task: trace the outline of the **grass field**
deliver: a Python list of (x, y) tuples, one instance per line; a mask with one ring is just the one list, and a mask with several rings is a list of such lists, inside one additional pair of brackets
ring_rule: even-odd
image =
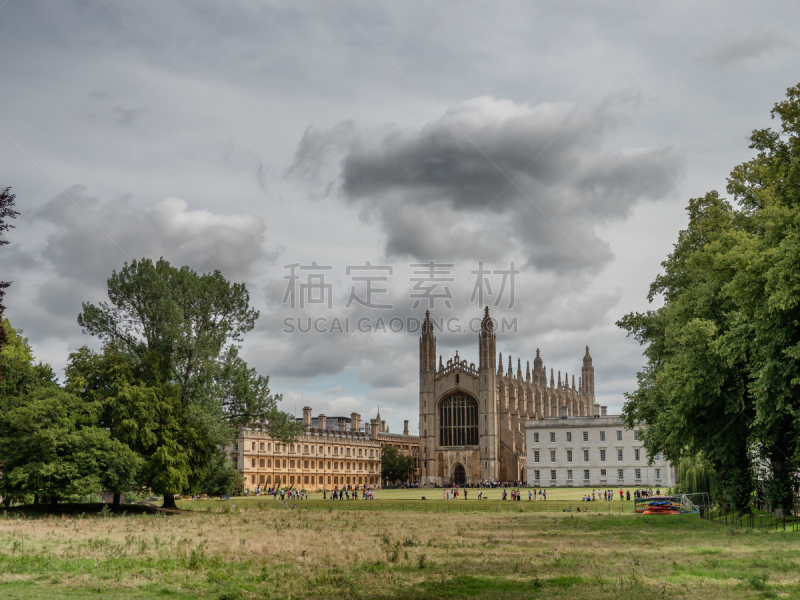
[[(40, 598), (306, 598), (310, 597), (391, 598), (572, 598), (576, 599), (645, 598), (800, 598), (800, 533), (739, 529), (700, 520), (696, 515), (651, 517), (616, 511), (627, 502), (592, 502), (590, 514), (541, 511), (540, 506), (576, 502), (568, 497), (540, 502), (422, 501), (404, 491), (385, 491), (377, 501), (311, 501), (289, 510), (279, 502), (263, 499), (181, 502), (189, 511), (177, 516), (158, 515), (32, 518), (5, 512), (0, 519), (0, 597), (17, 599)], [(612, 504), (613, 513), (593, 509)], [(426, 513), (408, 507), (431, 506)]]

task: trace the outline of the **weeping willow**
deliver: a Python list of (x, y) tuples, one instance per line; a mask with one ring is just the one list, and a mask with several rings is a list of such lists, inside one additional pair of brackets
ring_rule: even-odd
[(674, 494), (708, 493), (712, 498), (715, 494), (717, 486), (716, 473), (706, 461), (701, 456), (688, 456), (680, 459), (678, 466), (678, 478), (679, 482), (672, 490)]

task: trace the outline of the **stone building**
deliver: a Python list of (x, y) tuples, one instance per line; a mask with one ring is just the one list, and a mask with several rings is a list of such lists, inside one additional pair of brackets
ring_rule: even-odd
[(403, 454), (419, 457), (419, 437), (409, 435), (407, 420), (403, 434), (393, 434), (378, 412), (377, 417), (362, 425), (360, 413), (353, 413), (348, 417), (326, 417), (324, 413), (312, 418), (312, 408), (304, 406), (302, 419), (304, 430), (295, 443), (285, 444), (272, 438), (266, 428), (255, 426), (241, 429), (236, 444), (226, 449), (237, 468), (244, 475), (246, 487), (252, 490), (277, 485), (312, 490), (350, 485), (380, 487), (382, 445), (393, 445)]
[(549, 487), (562, 486), (600, 487), (617, 486), (636, 486), (666, 489), (676, 484), (676, 471), (660, 454), (654, 455), (652, 466), (639, 439), (637, 427), (632, 430), (626, 428), (620, 416), (607, 416), (605, 407), (596, 406), (595, 415), (575, 417), (567, 416), (528, 421), (525, 426), (527, 438), (527, 481), (529, 485)]
[(359, 414), (353, 412), (349, 418), (339, 417), (331, 418), (329, 423), (325, 415), (320, 415), (312, 421), (311, 408), (303, 407), (303, 420), (306, 429), (293, 444), (285, 444), (272, 438), (267, 430), (256, 426), (242, 429), (235, 444), (225, 449), (244, 477), (246, 487), (251, 490), (278, 485), (282, 487), (294, 485), (298, 489), (316, 490), (325, 486), (329, 489), (350, 485), (379, 487), (381, 482), (381, 441), (361, 428)]
[(437, 368), (436, 340), (429, 311), (423, 323), (420, 338), (420, 370), (419, 429), (420, 435), (421, 481), (426, 484), (474, 483), (481, 481), (506, 481), (525, 480), (527, 459), (524, 425), (527, 420), (545, 419), (559, 415), (559, 407), (565, 406), (568, 416), (591, 416), (594, 403), (594, 367), (587, 347), (578, 384), (565, 373), (563, 380), (559, 370), (557, 383), (552, 368), (548, 384), (547, 371), (538, 350), (531, 370), (529, 361), (523, 374), (521, 360), (517, 360), (516, 373), (511, 356), (507, 360), (508, 370), (504, 371), (502, 354), (497, 358), (494, 325), (486, 306), (478, 341), (479, 365), (469, 364), (457, 355), (444, 364), (440, 355)]

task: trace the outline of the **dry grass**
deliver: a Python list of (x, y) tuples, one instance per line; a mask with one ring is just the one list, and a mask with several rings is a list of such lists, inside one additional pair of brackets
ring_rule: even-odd
[(181, 516), (124, 516), (22, 519), (0, 518), (0, 595), (7, 598), (116, 596), (121, 598), (186, 597), (217, 598), (343, 596), (354, 598), (455, 598), (459, 597), (514, 598), (530, 597), (597, 598), (641, 597), (732, 598), (799, 597), (800, 539), (797, 534), (751, 532), (732, 535), (730, 530), (692, 517), (649, 517), (618, 515), (511, 512), (505, 513), (440, 513), (418, 514), (398, 511), (255, 510), (237, 513), (192, 513)]

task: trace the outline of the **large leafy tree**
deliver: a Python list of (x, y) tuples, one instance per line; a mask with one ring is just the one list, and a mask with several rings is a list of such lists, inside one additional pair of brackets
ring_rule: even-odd
[[(256, 422), (265, 423), (272, 435), (285, 441), (292, 441), (302, 428), (290, 416), (277, 408), (278, 396), (271, 394), (268, 378), (259, 375), (240, 358), (237, 344), (253, 326), (259, 314), (251, 306), (245, 284), (230, 283), (218, 272), (200, 275), (187, 267), (175, 268), (163, 259), (156, 262), (145, 259), (126, 265), (107, 280), (109, 301), (96, 305), (85, 302), (78, 320), (84, 331), (100, 338), (105, 344), (105, 354), (116, 354), (129, 364), (135, 379), (152, 392), (151, 402), (157, 407), (155, 433), (158, 439), (147, 446), (146, 485), (164, 494), (165, 506), (174, 506), (174, 494), (195, 489), (208, 479), (218, 459), (217, 446), (232, 443), (238, 427)], [(76, 368), (74, 380), (79, 394), (90, 393), (95, 389), (113, 405), (121, 406), (115, 391), (109, 392), (108, 383), (92, 383), (86, 368)], [(80, 357), (73, 355), (73, 366), (95, 358), (86, 349)], [(119, 412), (125, 414), (124, 405)]]
[(0, 494), (6, 503), (27, 499), (56, 501), (71, 496), (97, 493), (105, 489), (129, 489), (133, 487), (140, 460), (126, 445), (114, 440), (100, 422), (97, 407), (60, 388), (50, 367), (36, 362), (27, 340), (5, 320), (2, 324), (9, 342), (0, 353), (0, 364), (7, 375), (0, 383), (0, 463), (4, 467), (0, 482)]
[(631, 313), (617, 323), (646, 347), (647, 366), (638, 375), (638, 389), (629, 396), (623, 414), (629, 425), (648, 423), (640, 434), (650, 456), (662, 451), (674, 465), (687, 456), (704, 455), (719, 477), (724, 501), (738, 510), (745, 510), (755, 486), (752, 469), (749, 421), (754, 417), (754, 409), (747, 385), (746, 362), (740, 357), (731, 357), (723, 338), (731, 327), (731, 312), (736, 308), (722, 291), (733, 275), (730, 271), (716, 268), (717, 256), (731, 248), (735, 216), (730, 206), (714, 192), (689, 202), (689, 226), (680, 233), (674, 250), (662, 264), (664, 271), (650, 286), (649, 300), (661, 295), (665, 303), (661, 308), (641, 314)]
[[(15, 218), (19, 215), (13, 208), (15, 200), (15, 195), (10, 193), (10, 187), (0, 190), (0, 246), (7, 245), (10, 241), (2, 239), (3, 233), (13, 227), (7, 220)], [(3, 298), (5, 294), (5, 290), (10, 286), (10, 282), (0, 281), (0, 322), (2, 322), (5, 308), (3, 304)], [(4, 328), (0, 327), (0, 352), (7, 342), (6, 332)], [(0, 378), (3, 378), (3, 372), (0, 367)]]
[(629, 423), (648, 422), (643, 441), (651, 454), (662, 450), (675, 462), (688, 455), (699, 455), (717, 471), (719, 488), (736, 509), (745, 510), (753, 484), (752, 461), (759, 456), (770, 462), (767, 501), (780, 512), (793, 507), (797, 491), (796, 471), (800, 454), (800, 85), (789, 89), (786, 100), (775, 105), (771, 116), (780, 120), (781, 128), (754, 131), (750, 139), (757, 156), (732, 170), (727, 189), (736, 201), (736, 206), (713, 192), (689, 203), (689, 227), (680, 234), (674, 250), (663, 264), (664, 271), (651, 286), (649, 298), (663, 297), (662, 308), (642, 314), (629, 314), (618, 323), (646, 346), (647, 365), (639, 375), (639, 386), (626, 403), (625, 416)]
[(405, 482), (409, 480), (413, 474), (415, 467), (415, 462), (413, 457), (402, 454), (395, 446), (387, 445), (383, 445), (381, 455), (381, 474), (383, 479), (389, 483), (400, 482)]

